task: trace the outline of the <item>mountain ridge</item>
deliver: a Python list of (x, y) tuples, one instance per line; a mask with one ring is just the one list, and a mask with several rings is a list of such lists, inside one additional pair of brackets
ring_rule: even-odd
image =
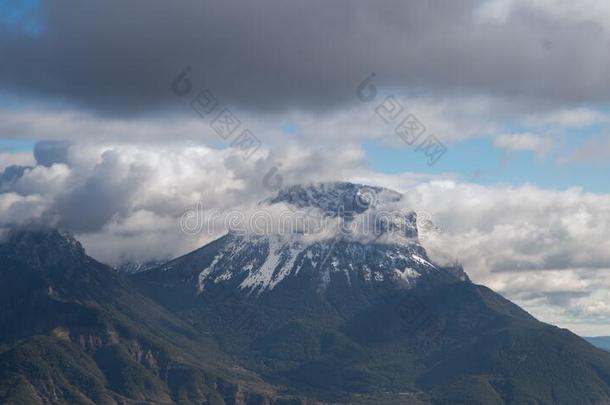
[(69, 234), (55, 230), (14, 230), (0, 242), (0, 403), (96, 403), (107, 404), (130, 403), (198, 403), (202, 402), (253, 404), (275, 401), (274, 389), (251, 373), (237, 370), (209, 337), (137, 292), (131, 281), (112, 269), (87, 256), (80, 244)]
[[(55, 230), (13, 232), (0, 239), (0, 399), (3, 403), (200, 403), (273, 405), (326, 403), (451, 404), (457, 403), (480, 404), (610, 404), (610, 356), (569, 331), (545, 324), (490, 289), (471, 282), (460, 265), (443, 266), (430, 259), (418, 239), (417, 214), (402, 209), (396, 193), (359, 185), (313, 186), (330, 194), (321, 204), (296, 203), (295, 207), (340, 224), (356, 224), (386, 209), (398, 214), (369, 222), (379, 234), (365, 239), (347, 225), (329, 236), (311, 238), (299, 228), (293, 234), (269, 235), (229, 234), (156, 268), (134, 274), (124, 274), (89, 258), (75, 238)], [(297, 187), (289, 201), (303, 194), (305, 203), (318, 194)], [(287, 204), (284, 198), (269, 204)], [(396, 237), (382, 238), (394, 232)]]
[[(144, 292), (194, 325), (212, 331), (222, 349), (272, 383), (290, 387), (289, 391), (327, 401), (366, 403), (366, 398), (383, 395), (391, 403), (576, 403), (610, 403), (610, 357), (570, 332), (540, 322), (519, 307), (485, 287), (472, 283), (459, 265), (444, 267), (432, 262), (418, 240), (416, 214), (401, 208), (397, 194), (361, 185), (333, 183), (329, 185), (294, 186), (263, 204), (290, 204), (295, 209), (348, 224), (357, 222), (389, 205), (388, 211), (398, 213), (376, 228), (382, 236), (395, 231), (399, 238), (369, 238), (365, 242), (346, 227), (332, 237), (313, 241), (293, 254), (273, 247), (273, 238), (289, 244), (302, 237), (301, 233), (250, 238), (230, 233), (161, 267), (135, 276)], [(370, 194), (361, 199), (363, 190)], [(392, 198), (378, 198), (384, 193)]]

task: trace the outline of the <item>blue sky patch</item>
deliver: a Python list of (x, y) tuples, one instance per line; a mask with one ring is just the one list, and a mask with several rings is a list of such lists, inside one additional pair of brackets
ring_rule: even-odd
[(0, 25), (9, 31), (15, 33), (36, 36), (40, 35), (43, 31), (43, 23), (42, 18), (39, 12), (41, 5), (40, 0), (2, 0), (0, 3)]
[(446, 173), (456, 173), (463, 180), (488, 186), (502, 184), (517, 186), (525, 184), (532, 184), (549, 189), (564, 189), (572, 187), (582, 187), (585, 191), (604, 193), (610, 192), (610, 183), (607, 179), (608, 165), (594, 169), (588, 163), (561, 163), (558, 157), (567, 155), (586, 138), (582, 133), (566, 136), (566, 141), (559, 145), (557, 150), (544, 157), (540, 157), (529, 151), (505, 152), (495, 147), (492, 138), (476, 138), (461, 143), (447, 145), (447, 151), (433, 166), (429, 166), (426, 157), (412, 147), (395, 148), (386, 146), (377, 141), (365, 142), (364, 147), (371, 169), (390, 174), (406, 172), (441, 174)]
[(0, 139), (0, 151), (5, 152), (29, 152), (33, 151), (36, 142), (32, 140), (6, 139)]

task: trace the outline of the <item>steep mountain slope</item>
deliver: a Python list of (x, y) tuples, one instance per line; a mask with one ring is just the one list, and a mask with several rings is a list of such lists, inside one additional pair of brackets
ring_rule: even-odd
[(30, 404), (53, 403), (63, 404), (166, 403), (266, 403), (273, 396), (270, 387), (246, 372), (224, 366), (226, 359), (218, 351), (213, 341), (150, 300), (137, 293), (131, 284), (110, 268), (88, 257), (79, 243), (69, 235), (53, 230), (12, 231), (0, 241), (0, 404)]
[(568, 331), (541, 323), (520, 308), (485, 287), (472, 284), (460, 266), (444, 267), (432, 262), (418, 240), (416, 214), (401, 209), (401, 196), (389, 190), (344, 183), (291, 187), (262, 205), (274, 207), (284, 205), (295, 211), (301, 211), (335, 231), (312, 234), (307, 226), (293, 227), (294, 232), (264, 235), (231, 233), (195, 251), (158, 268), (134, 276), (142, 291), (201, 330), (210, 330), (224, 350), (271, 382), (289, 387), (292, 392), (324, 400), (374, 404), (381, 397), (385, 403), (480, 403), (593, 404), (610, 403), (610, 356)]

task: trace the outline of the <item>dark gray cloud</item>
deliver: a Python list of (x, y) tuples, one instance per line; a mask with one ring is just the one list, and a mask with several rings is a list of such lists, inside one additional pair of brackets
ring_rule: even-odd
[(12, 191), (16, 182), (22, 177), (24, 173), (30, 167), (14, 165), (11, 165), (4, 169), (0, 174), (0, 192)]
[(518, 1), (506, 1), (514, 6), (504, 20), (483, 19), (479, 14), (482, 1), (469, 0), (441, 1), (355, 0), (261, 1), (231, 0), (227, 1), (187, 0), (176, 2), (149, 0), (86, 2), (74, 0), (43, 1), (41, 10), (43, 33), (39, 35), (20, 35), (0, 27), (0, 85), (9, 91), (67, 101), (87, 109), (113, 114), (151, 113), (176, 106), (175, 96), (170, 90), (170, 81), (187, 65), (191, 66), (194, 90), (207, 85), (223, 102), (246, 108), (265, 110), (288, 108), (320, 109), (357, 101), (354, 92), (358, 83), (371, 72), (376, 72), (379, 85), (416, 93), (453, 92), (481, 93), (525, 98), (542, 102), (575, 103), (583, 101), (607, 102), (610, 94), (610, 59), (608, 34), (594, 16), (577, 19)]
[(44, 166), (50, 166), (55, 163), (67, 163), (68, 159), (68, 151), (70, 144), (68, 141), (54, 141), (40, 141), (35, 144), (33, 153), (37, 163)]

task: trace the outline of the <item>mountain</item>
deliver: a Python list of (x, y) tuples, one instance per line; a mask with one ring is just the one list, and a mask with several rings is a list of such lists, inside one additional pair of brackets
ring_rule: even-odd
[(404, 209), (401, 195), (390, 190), (347, 183), (329, 183), (290, 187), (260, 205), (261, 210), (288, 210), (290, 215), (305, 216), (312, 222), (290, 227), (291, 232), (233, 232), (201, 248), (157, 268), (133, 276), (140, 291), (166, 307), (199, 330), (211, 332), (222, 350), (275, 386), (287, 387), (285, 392), (332, 402), (368, 403), (515, 404), (610, 404), (610, 356), (567, 330), (544, 324), (511, 302), (483, 286), (472, 283), (459, 265), (446, 266), (433, 262), (418, 240), (417, 214)]
[(593, 345), (601, 349), (608, 351), (610, 351), (610, 336), (599, 336), (597, 337), (585, 337), (584, 339), (591, 343)]
[(194, 328), (149, 299), (137, 293), (131, 282), (112, 269), (87, 256), (82, 247), (71, 235), (54, 230), (13, 230), (0, 239), (0, 404), (154, 404), (172, 403), (191, 404), (276, 404), (272, 388), (250, 373), (237, 367), (222, 354), (208, 334)]
[[(296, 405), (332, 403), (371, 404), (610, 404), (610, 355), (566, 330), (545, 324), (488, 288), (472, 283), (460, 265), (435, 263), (418, 240), (418, 215), (405, 209), (402, 196), (390, 190), (347, 183), (329, 183), (291, 187), (260, 204), (261, 212), (268, 210), (273, 232), (235, 230), (201, 248), (148, 271), (126, 274), (93, 260), (70, 234), (48, 229), (13, 230), (0, 236), (0, 404), (201, 404)], [(287, 220), (289, 226), (277, 228), (278, 222)]]

